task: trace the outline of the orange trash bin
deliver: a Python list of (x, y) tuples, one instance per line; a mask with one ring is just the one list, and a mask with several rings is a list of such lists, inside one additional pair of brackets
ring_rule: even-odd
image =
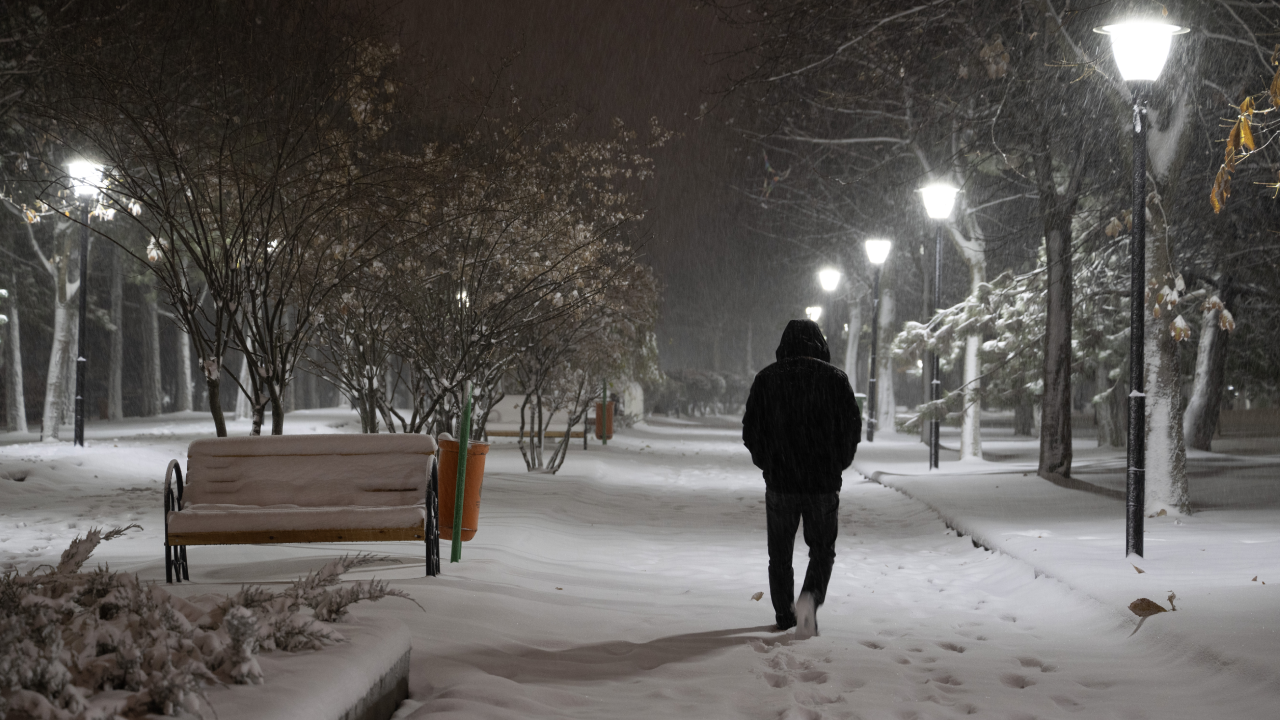
[[(438, 476), (440, 536), (442, 540), (452, 539), (459, 444), (456, 440), (438, 439), (439, 459)], [(489, 443), (469, 443), (466, 466), (461, 540), (468, 541), (474, 537), (478, 528), (478, 519), (485, 460), (489, 447)]]
[[(613, 439), (613, 422), (615, 403), (610, 400), (607, 404), (595, 403), (595, 427), (594, 432), (597, 439)], [(604, 437), (602, 438), (602, 432), (604, 433)]]

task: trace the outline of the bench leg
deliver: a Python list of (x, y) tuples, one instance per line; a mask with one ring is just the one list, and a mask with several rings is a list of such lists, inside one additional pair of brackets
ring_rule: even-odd
[(164, 547), (165, 557), (165, 566), (166, 584), (173, 584), (173, 563), (171, 558), (172, 554), (172, 547), (166, 543)]
[(181, 570), (182, 580), (190, 581), (187, 558), (187, 546), (179, 546)]

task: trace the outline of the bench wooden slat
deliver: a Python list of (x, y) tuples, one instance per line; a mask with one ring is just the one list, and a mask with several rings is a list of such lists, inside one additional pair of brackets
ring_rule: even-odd
[(295, 543), (359, 542), (382, 541), (422, 541), (426, 540), (424, 527), (420, 526), (413, 528), (380, 528), (308, 530), (216, 532), (170, 533), (165, 543), (171, 546)]

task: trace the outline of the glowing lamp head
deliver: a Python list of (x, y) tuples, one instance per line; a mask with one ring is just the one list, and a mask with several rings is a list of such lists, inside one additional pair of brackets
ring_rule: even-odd
[(950, 184), (941, 182), (927, 185), (919, 190), (925, 206), (926, 212), (931, 219), (940, 220), (950, 217), (959, 190)]
[(837, 288), (842, 277), (842, 273), (838, 270), (833, 268), (824, 268), (818, 272), (818, 277), (820, 285), (825, 292), (832, 292)]
[(1110, 36), (1116, 64), (1125, 81), (1157, 81), (1168, 57), (1173, 35), (1186, 33), (1189, 29), (1160, 21), (1150, 20), (1136, 20), (1095, 28), (1095, 32)]
[(68, 169), (74, 194), (79, 197), (92, 197), (98, 194), (100, 186), (102, 185), (103, 171), (101, 166), (86, 160), (78, 160), (69, 164)]
[(892, 246), (891, 241), (883, 239), (868, 239), (864, 244), (867, 256), (870, 263), (877, 266), (882, 265), (887, 259)]
[(819, 322), (823, 312), (823, 308), (820, 306), (810, 306), (805, 309), (805, 313), (808, 319), (816, 323)]

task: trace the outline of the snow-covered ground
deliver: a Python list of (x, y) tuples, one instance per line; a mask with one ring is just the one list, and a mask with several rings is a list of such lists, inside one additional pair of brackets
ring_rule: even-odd
[[(656, 418), (584, 453), (576, 443), (560, 475), (526, 474), (513, 442), (498, 441), (488, 458), (479, 534), (439, 578), (422, 578), (422, 545), (411, 543), (190, 548), (192, 583), (172, 586), (181, 595), (234, 591), (241, 583), (290, 581), (344, 551), (373, 551), (403, 560), (360, 569), (349, 576), (389, 578), (427, 610), (395, 597), (354, 609), (357, 618), (404, 622), (412, 634), (411, 698), (402, 717), (549, 717), (949, 718), (967, 715), (1002, 718), (1273, 718), (1280, 703), (1276, 593), (1280, 593), (1278, 457), (1192, 456), (1193, 498), (1205, 509), (1190, 518), (1149, 520), (1146, 559), (1123, 558), (1123, 506), (1101, 495), (1054, 487), (1029, 475), (1035, 448), (1025, 441), (987, 441), (989, 463), (949, 464), (929, 478), (920, 444), (884, 434), (860, 449), (856, 472), (846, 472), (838, 555), (827, 604), (819, 613), (822, 636), (801, 642), (769, 631), (762, 481), (742, 446), (734, 419), (680, 420)], [(141, 524), (144, 529), (100, 546), (94, 559), (163, 582), (160, 480), (167, 462), (210, 428), (204, 416), (89, 426), (89, 448), (21, 442), (0, 446), (0, 563), (9, 568), (54, 561), (72, 538), (92, 525)], [(358, 431), (354, 417), (335, 410), (290, 414), (286, 433)], [(1086, 450), (1081, 444), (1080, 476), (1103, 487), (1115, 483), (1119, 457)], [(1153, 616), (1136, 634), (1127, 603), (1144, 596), (1167, 606), (1171, 590), (1179, 611)], [(798, 542), (796, 564), (803, 569), (804, 543)], [(974, 547), (974, 537), (1001, 553)]]

